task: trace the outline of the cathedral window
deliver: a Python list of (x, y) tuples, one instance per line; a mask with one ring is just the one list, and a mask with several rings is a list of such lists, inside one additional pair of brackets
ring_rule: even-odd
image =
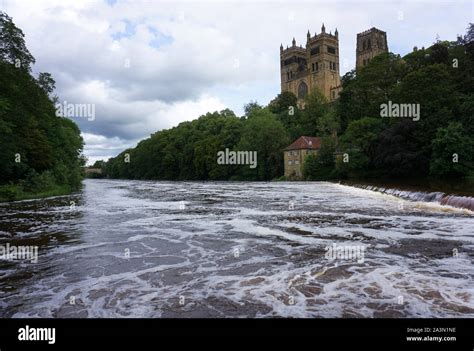
[(305, 98), (308, 92), (308, 87), (307, 85), (304, 81), (300, 83), (298, 87), (298, 98), (301, 99)]
[(310, 52), (311, 57), (312, 56), (320, 53), (320, 48), (321, 47), (317, 46), (313, 48), (312, 48)]
[(332, 46), (327, 46), (327, 52), (331, 54), (336, 54), (336, 48)]

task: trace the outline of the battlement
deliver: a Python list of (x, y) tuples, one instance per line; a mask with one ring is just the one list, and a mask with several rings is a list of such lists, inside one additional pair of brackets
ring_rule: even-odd
[[(339, 34), (337, 28), (332, 32), (327, 33), (323, 22), (320, 33), (312, 34), (308, 31), (305, 45), (297, 45), (294, 37), (291, 46), (284, 47), (280, 44), (280, 64), (281, 92), (289, 91), (295, 94), (299, 102), (303, 102), (306, 95), (316, 88), (320, 90), (330, 102), (337, 99), (342, 88), (340, 76), (339, 57)], [(377, 55), (388, 52), (387, 37), (386, 32), (373, 27), (357, 34), (356, 49), (356, 68), (366, 66)]]
[(281, 45), (280, 49), (281, 55), (288, 53), (300, 53), (304, 55), (306, 55), (306, 48), (301, 46), (302, 45), (298, 46), (294, 45), (296, 46), (287, 47), (285, 50)]
[(385, 32), (374, 27), (363, 32), (357, 34), (356, 53), (356, 67), (366, 66), (374, 57), (382, 53), (388, 52), (387, 36)]
[(334, 34), (330, 33), (326, 33), (324, 22), (321, 28), (321, 33), (316, 33), (312, 37), (308, 29), (307, 36), (307, 42), (304, 48), (301, 44), (297, 47), (295, 37), (292, 41), (292, 46), (284, 48), (282, 43), (280, 49), (281, 54), (285, 54), (289, 52), (299, 52), (303, 53), (306, 52), (309, 43), (325, 39), (329, 39), (338, 41), (338, 31), (336, 27)]
[(374, 27), (373, 27), (369, 29), (357, 34), (357, 38), (362, 37), (368, 35), (369, 35), (376, 32), (381, 34), (386, 35), (386, 32), (385, 32)]

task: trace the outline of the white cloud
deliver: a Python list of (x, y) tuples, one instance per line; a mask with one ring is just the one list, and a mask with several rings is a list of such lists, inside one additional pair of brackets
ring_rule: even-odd
[[(108, 157), (122, 146), (132, 144), (158, 130), (176, 125), (182, 121), (196, 118), (205, 112), (219, 110), (229, 106), (241, 113), (243, 104), (251, 100), (266, 103), (279, 92), (279, 45), (290, 45), (292, 37), (304, 45), (307, 29), (313, 34), (320, 31), (321, 23), (325, 23), (327, 31), (338, 28), (340, 41), (340, 57), (342, 73), (353, 68), (355, 61), (355, 39), (357, 33), (374, 26), (387, 32), (390, 50), (403, 55), (416, 46), (429, 46), (438, 34), (441, 39), (455, 39), (473, 18), (471, 2), (412, 1), (408, 2), (312, 1), (293, 2), (285, 1), (206, 2), (190, 1), (181, 2), (161, 1), (118, 1), (110, 6), (106, 1), (24, 0), (3, 0), (2, 8), (25, 33), (27, 45), (37, 61), (33, 71), (50, 71), (56, 80), (57, 93), (62, 101), (96, 104), (96, 120), (78, 122), (84, 135), (104, 136), (100, 144), (92, 144), (98, 140), (86, 137), (86, 154), (96, 157), (101, 147)], [(398, 19), (401, 11), (403, 19)]]

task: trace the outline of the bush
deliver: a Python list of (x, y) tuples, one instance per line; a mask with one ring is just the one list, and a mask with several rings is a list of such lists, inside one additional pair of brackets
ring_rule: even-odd
[(11, 201), (15, 199), (18, 195), (20, 189), (16, 186), (12, 184), (7, 184), (9, 185), (0, 186), (0, 201)]

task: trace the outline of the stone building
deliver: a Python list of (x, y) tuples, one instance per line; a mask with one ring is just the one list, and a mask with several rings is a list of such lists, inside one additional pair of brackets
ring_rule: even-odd
[(308, 30), (305, 47), (296, 45), (296, 41), (293, 37), (292, 46), (284, 49), (282, 44), (280, 47), (281, 81), (281, 92), (288, 91), (295, 93), (301, 105), (304, 98), (314, 87), (318, 87), (329, 101), (337, 99), (341, 85), (339, 71), (339, 42), (337, 28), (334, 33), (326, 33), (324, 23), (321, 29), (321, 33), (312, 36)]
[(386, 32), (380, 30), (374, 27), (361, 33), (357, 34), (356, 61), (356, 67), (361, 67), (365, 66), (369, 63), (372, 58), (381, 53), (388, 52), (388, 49)]
[(284, 174), (287, 179), (301, 179), (303, 175), (302, 174), (302, 167), (305, 161), (306, 157), (310, 154), (317, 154), (321, 146), (321, 138), (315, 137), (301, 136), (295, 141), (286, 148), (284, 150)]
[[(341, 87), (339, 60), (339, 34), (336, 28), (334, 33), (327, 33), (323, 23), (320, 34), (312, 36), (308, 30), (306, 44), (297, 46), (295, 39), (293, 37), (292, 46), (285, 49), (282, 44), (280, 48), (280, 60), (281, 92), (289, 91), (297, 95), (299, 107), (304, 107), (304, 97), (316, 87), (320, 90), (329, 101), (333, 101), (338, 98)], [(387, 37), (385, 32), (374, 27), (357, 34), (356, 53), (356, 67), (366, 66), (372, 58), (381, 53), (388, 52)]]
[[(304, 97), (315, 88), (319, 89), (330, 102), (338, 98), (342, 87), (339, 72), (339, 36), (337, 28), (334, 33), (326, 33), (324, 23), (319, 34), (311, 35), (308, 30), (305, 47), (296, 45), (296, 41), (293, 37), (292, 46), (285, 49), (280, 45), (281, 92), (289, 91), (297, 95), (299, 107), (304, 107)], [(317, 153), (321, 146), (321, 138), (315, 137), (301, 136), (284, 150), (284, 174), (287, 179), (303, 179), (302, 168), (307, 155)], [(387, 37), (385, 32), (374, 27), (357, 34), (356, 53), (356, 68), (366, 66), (372, 58), (379, 54), (388, 52)], [(341, 158), (342, 154), (335, 152), (335, 159)], [(333, 135), (337, 144), (337, 134)]]

